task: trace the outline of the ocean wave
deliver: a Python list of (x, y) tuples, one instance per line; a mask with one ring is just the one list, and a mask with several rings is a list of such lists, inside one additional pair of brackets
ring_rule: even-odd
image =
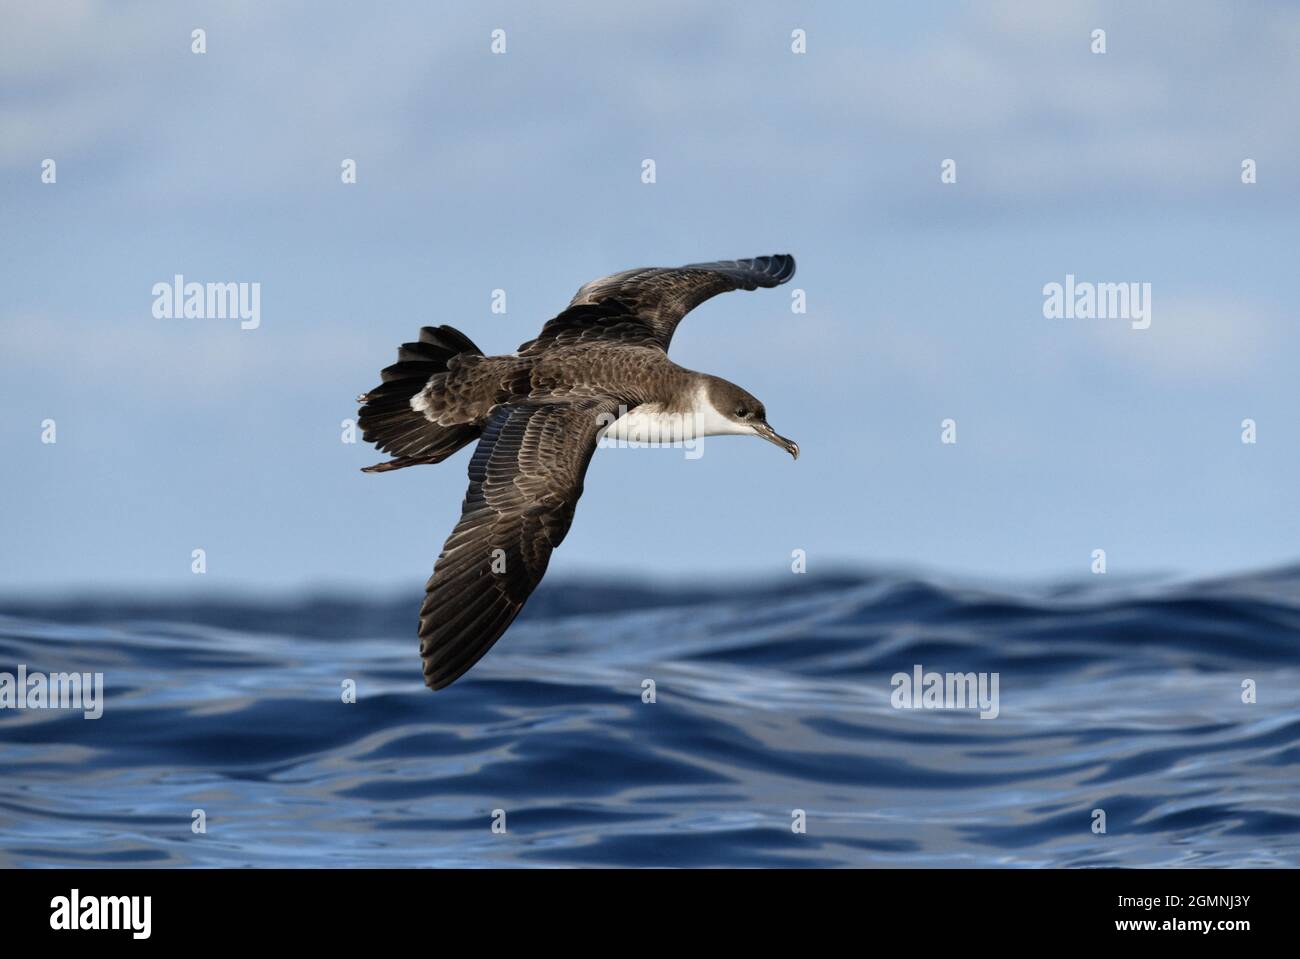
[[(9, 865), (231, 865), (1132, 866), (1300, 864), (1300, 567), (1210, 581), (1004, 588), (889, 575), (791, 576), (778, 583), (678, 588), (583, 582), (545, 583), (521, 620), (473, 671), (448, 690), (433, 695), (422, 686), (410, 601), (304, 596), (289, 600), (155, 601), (116, 597), (0, 601), (0, 670), (103, 672), (105, 703), (98, 721), (72, 710), (0, 709), (0, 862)], [(972, 708), (898, 708), (894, 676), (924, 673), (998, 675), (998, 716), (984, 720)], [(205, 812), (206, 833), (190, 828), (196, 808)], [(346, 681), (356, 683), (356, 703), (342, 702)], [(1243, 702), (1243, 683), (1254, 684), (1257, 702)]]

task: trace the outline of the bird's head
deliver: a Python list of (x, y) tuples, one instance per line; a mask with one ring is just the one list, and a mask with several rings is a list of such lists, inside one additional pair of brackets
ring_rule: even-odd
[(780, 447), (797, 460), (800, 448), (797, 443), (778, 434), (767, 422), (765, 406), (750, 393), (732, 383), (716, 377), (709, 377), (706, 389), (706, 395), (711, 414), (707, 434), (756, 435)]

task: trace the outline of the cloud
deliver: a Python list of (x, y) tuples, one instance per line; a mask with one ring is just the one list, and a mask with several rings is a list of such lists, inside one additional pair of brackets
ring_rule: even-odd
[(1085, 325), (1087, 337), (1104, 358), (1129, 370), (1168, 384), (1244, 383), (1282, 359), (1281, 346), (1293, 337), (1273, 307), (1213, 294), (1202, 297), (1174, 296), (1162, 302), (1157, 289), (1153, 294), (1152, 325), (1146, 330), (1133, 330), (1124, 320), (1070, 320), (1061, 322)]
[[(1213, 3), (1118, 5), (1095, 3), (1065, 5), (1006, 2), (971, 6), (908, 46), (862, 56), (861, 51), (837, 45), (835, 69), (819, 73), (818, 104), (839, 113), (842, 127), (870, 130), (873, 142), (910, 145), (933, 155), (936, 184), (938, 158), (952, 156), (982, 191), (1004, 197), (1051, 197), (1059, 201), (1087, 205), (1098, 191), (1127, 193), (1138, 204), (1237, 188), (1240, 158), (1263, 154), (1282, 164), (1300, 149), (1300, 133), (1292, 119), (1293, 103), (1276, 91), (1300, 89), (1300, 8), (1261, 3), (1245, 18)], [(1087, 44), (1093, 27), (1108, 28), (1108, 53), (1092, 55)]]
[[(770, 177), (808, 172), (857, 196), (885, 196), (898, 206), (938, 197), (937, 161), (957, 157), (962, 178), (988, 203), (1015, 198), (1082, 207), (1099, 191), (1145, 205), (1234, 188), (1240, 158), (1250, 154), (1276, 169), (1300, 151), (1289, 92), (1300, 88), (1300, 9), (1262, 2), (1243, 18), (1212, 2), (1127, 5), (1008, 2), (930, 9), (924, 14), (880, 14), (865, 8), (809, 15), (810, 53), (798, 58), (787, 51), (790, 16), (782, 5), (756, 4), (741, 18), (684, 3), (611, 9), (600, 3), (575, 3), (542, 12), (510, 5), (487, 12), (393, 4), (360, 15), (347, 6), (233, 4), (196, 12), (148, 4), (83, 3), (20, 6), (0, 39), (0, 73), (10, 94), (0, 106), (0, 166), (34, 169), (42, 156), (120, 150), (119, 189), (207, 199), (235, 193), (246, 200), (307, 194), (345, 154), (364, 152), (363, 176), (378, 170), (417, 191), (449, 175), (462, 184), (502, 177), (524, 155), (537, 170), (584, 169), (613, 143), (660, 149), (717, 174), (746, 162)], [(488, 29), (508, 23), (511, 51), (486, 68)], [(200, 19), (209, 31), (209, 54), (189, 54), (188, 30)], [(1087, 41), (1094, 26), (1108, 29), (1108, 53), (1091, 55)], [(913, 174), (912, 160), (926, 163), (926, 176)]]
[[(387, 361), (388, 351), (379, 352), (374, 339), (356, 328), (331, 329), (328, 335), (312, 336), (295, 331), (280, 336), (267, 327), (254, 331), (240, 331), (237, 320), (140, 320), (126, 317), (106, 318), (89, 323), (41, 314), (20, 314), (0, 318), (0, 339), (5, 345), (5, 367), (10, 381), (21, 378), (38, 381), (44, 393), (110, 394), (123, 403), (131, 396), (144, 403), (166, 395), (170, 407), (223, 405), (233, 393), (254, 383), (260, 391), (283, 380), (291, 371), (309, 369), (323, 383), (355, 381), (361, 357)], [(345, 407), (351, 397), (340, 393), (340, 404)], [(356, 390), (364, 389), (371, 373), (367, 367), (367, 377)], [(149, 300), (141, 298), (147, 311)]]

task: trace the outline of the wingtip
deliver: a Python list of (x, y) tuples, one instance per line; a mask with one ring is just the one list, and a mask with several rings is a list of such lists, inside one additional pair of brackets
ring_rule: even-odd
[(772, 280), (774, 285), (781, 285), (788, 281), (796, 274), (796, 262), (794, 256), (787, 253), (770, 255), (765, 257), (757, 258), (756, 265), (761, 263), (763, 272), (767, 274)]

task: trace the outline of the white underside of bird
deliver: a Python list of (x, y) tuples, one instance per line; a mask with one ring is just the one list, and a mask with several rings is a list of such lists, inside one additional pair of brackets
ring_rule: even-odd
[(733, 435), (752, 435), (753, 429), (747, 424), (739, 423), (722, 415), (709, 400), (706, 390), (702, 388), (695, 393), (693, 406), (685, 411), (665, 410), (660, 403), (643, 404), (623, 413), (602, 431), (601, 439), (608, 443), (612, 441), (642, 444), (678, 444), (695, 440), (708, 436)]

